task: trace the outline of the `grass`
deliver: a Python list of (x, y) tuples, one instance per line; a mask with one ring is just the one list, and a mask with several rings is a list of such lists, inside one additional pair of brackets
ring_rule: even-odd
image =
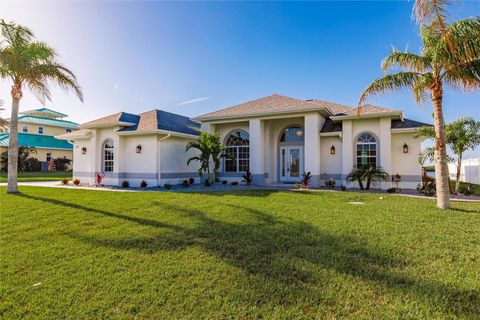
[[(442, 211), (435, 209), (435, 201), (388, 195), (333, 192), (290, 192), (250, 191), (230, 193), (138, 193), (23, 187), (19, 195), (7, 195), (4, 188), (0, 189), (1, 218), (0, 223), (0, 317), (4, 319), (30, 318), (35, 319), (162, 319), (213, 319), (236, 318), (242, 319), (363, 318), (390, 319), (450, 318), (478, 318), (480, 311), (480, 204), (454, 203), (452, 210)], [(352, 201), (365, 203), (355, 205)]]
[[(22, 172), (18, 173), (18, 182), (39, 181), (60, 181), (64, 179), (72, 179), (72, 172), (56, 171), (58, 172)], [(0, 172), (0, 182), (7, 182), (7, 172)]]

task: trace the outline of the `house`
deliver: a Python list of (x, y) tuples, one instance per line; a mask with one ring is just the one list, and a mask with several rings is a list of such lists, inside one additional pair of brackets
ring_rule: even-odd
[[(46, 108), (41, 108), (37, 109), (19, 112), (18, 125), (18, 136), (19, 146), (32, 147), (36, 149), (36, 153), (31, 153), (30, 156), (39, 160), (42, 164), (42, 171), (48, 170), (48, 162), (53, 159), (64, 157), (71, 160), (73, 157), (73, 144), (68, 141), (56, 139), (55, 136), (72, 132), (79, 129), (79, 124), (62, 119), (68, 115)], [(10, 134), (8, 133), (0, 133), (0, 154), (8, 150), (9, 138)]]
[[(161, 185), (165, 183), (180, 183), (182, 179), (197, 176), (198, 164), (186, 165), (187, 159), (196, 153), (184, 151), (187, 142), (197, 138), (201, 130), (219, 133), (228, 153), (235, 158), (223, 161), (218, 177), (222, 180), (240, 181), (244, 172), (248, 169), (252, 172), (255, 185), (300, 182), (303, 172), (310, 171), (313, 177), (311, 183), (313, 187), (322, 186), (327, 178), (336, 180), (337, 185), (346, 184), (346, 177), (355, 165), (369, 165), (382, 166), (390, 175), (398, 174), (402, 177), (398, 185), (402, 188), (415, 188), (421, 181), (421, 167), (417, 160), (423, 139), (414, 138), (415, 129), (426, 124), (403, 118), (403, 111), (370, 105), (366, 105), (359, 110), (340, 104), (318, 100), (302, 100), (276, 94), (202, 115), (192, 119), (159, 110), (153, 110), (137, 115), (122, 112), (83, 124), (81, 130), (59, 137), (74, 141), (74, 176), (93, 184), (95, 173), (105, 174), (105, 183), (117, 185), (126, 179), (134, 186), (144, 179), (151, 186)], [(393, 183), (385, 182), (374, 185), (380, 188), (389, 188)]]
[[(480, 184), (480, 157), (476, 158), (463, 159), (461, 164), (460, 177), (460, 181), (469, 183)], [(456, 180), (457, 164), (456, 162), (448, 164), (450, 177), (452, 180)]]

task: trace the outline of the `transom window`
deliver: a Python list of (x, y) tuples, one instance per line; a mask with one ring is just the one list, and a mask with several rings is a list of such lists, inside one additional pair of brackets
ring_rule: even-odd
[(225, 142), (226, 154), (233, 157), (233, 159), (225, 159), (225, 172), (244, 172), (249, 170), (249, 135), (246, 131), (240, 130), (234, 130), (227, 135)]
[(377, 161), (377, 142), (374, 136), (368, 133), (363, 133), (357, 138), (356, 149), (356, 153), (357, 167), (376, 167)]
[(297, 126), (292, 126), (287, 128), (286, 128), (280, 137), (280, 142), (299, 142), (303, 143), (304, 141), (304, 128)]
[(106, 172), (111, 172), (113, 171), (114, 159), (114, 145), (112, 139), (108, 139), (104, 142), (103, 147), (103, 171)]

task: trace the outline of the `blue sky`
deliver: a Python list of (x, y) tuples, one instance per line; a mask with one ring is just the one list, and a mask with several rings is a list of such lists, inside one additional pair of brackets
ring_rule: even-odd
[[(192, 116), (275, 93), (306, 99), (315, 98), (355, 106), (360, 92), (374, 79), (382, 75), (380, 63), (392, 46), (417, 52), (420, 44), (416, 26), (411, 18), (412, 1), (365, 2), (338, 2), (255, 3), (251, 2), (174, 2), (47, 2), (43, 3), (13, 2), (0, 2), (0, 17), (27, 25), (33, 29), (39, 39), (46, 41), (58, 50), (62, 61), (77, 74), (85, 94), (85, 103), (80, 103), (73, 94), (67, 95), (55, 89), (53, 100), (48, 106), (70, 115), (71, 120), (82, 122), (120, 111), (136, 113), (156, 108)], [(431, 123), (431, 104), (416, 105), (408, 91), (372, 98), (370, 103), (404, 110), (406, 117)], [(447, 122), (467, 115), (480, 119), (480, 93), (466, 94), (447, 90), (445, 94), (445, 111)], [(451, 10), (455, 18), (480, 15), (480, 1), (465, 1)], [(22, 110), (41, 106), (28, 92), (21, 104)], [(0, 98), (10, 102), (8, 82), (0, 82)]]

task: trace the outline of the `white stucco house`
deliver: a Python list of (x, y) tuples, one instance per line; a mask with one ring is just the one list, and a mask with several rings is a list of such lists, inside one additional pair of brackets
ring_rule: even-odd
[[(253, 173), (255, 184), (295, 183), (301, 180), (304, 171), (312, 172), (312, 187), (322, 186), (326, 179), (334, 178), (338, 185), (346, 184), (345, 178), (356, 164), (381, 165), (388, 173), (401, 175), (400, 188), (415, 188), (421, 181), (421, 167), (417, 159), (423, 139), (414, 137), (415, 129), (426, 124), (404, 118), (402, 111), (370, 105), (366, 105), (359, 110), (339, 104), (318, 100), (302, 100), (275, 94), (202, 115), (192, 119), (160, 110), (154, 110), (136, 115), (122, 112), (95, 120), (81, 125), (82, 130), (58, 137), (74, 141), (73, 176), (85, 183), (94, 183), (96, 173), (104, 175), (104, 184), (118, 185), (127, 179), (133, 187), (145, 179), (149, 186), (180, 183), (185, 178), (194, 177), (198, 179), (197, 164), (193, 163), (187, 166), (187, 159), (195, 153), (185, 151), (186, 143), (197, 138), (201, 130), (219, 133), (229, 153), (235, 156), (235, 160), (224, 160), (218, 176), (221, 180), (240, 181), (244, 171), (248, 169)], [(389, 188), (392, 182), (374, 184), (374, 187)]]

